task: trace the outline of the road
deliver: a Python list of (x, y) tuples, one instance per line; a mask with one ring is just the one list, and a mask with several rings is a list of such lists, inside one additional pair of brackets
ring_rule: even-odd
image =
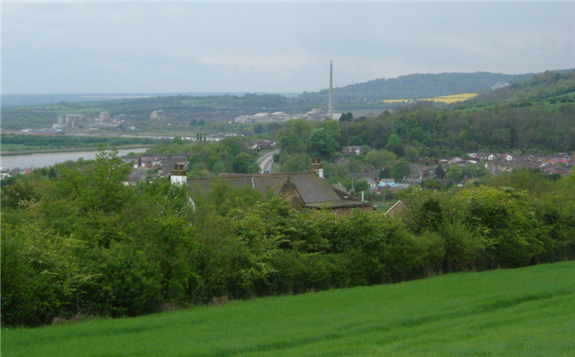
[(263, 173), (271, 173), (271, 169), (273, 164), (273, 155), (279, 152), (279, 150), (275, 150), (275, 151), (268, 153), (265, 154), (259, 158), (258, 159), (258, 164), (260, 167), (260, 172)]

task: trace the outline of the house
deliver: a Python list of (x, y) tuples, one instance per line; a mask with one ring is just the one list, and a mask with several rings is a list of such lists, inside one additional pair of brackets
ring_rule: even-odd
[(410, 186), (409, 185), (408, 183), (397, 183), (393, 181), (394, 182), (380, 182), (377, 186), (381, 189), (388, 189), (392, 191), (400, 190), (402, 189), (406, 189)]
[(543, 155), (534, 155), (532, 154), (526, 157), (527, 158), (525, 159), (529, 161), (542, 162), (546, 160), (546, 157)]
[(344, 157), (337, 158), (334, 162), (335, 165), (345, 165), (349, 164), (350, 160), (349, 159)]
[(498, 159), (500, 160), (491, 161), (486, 163), (485, 166), (488, 171), (493, 172), (508, 172), (513, 171), (514, 167), (515, 168), (516, 164), (507, 161), (503, 159)]
[(275, 141), (271, 140), (258, 140), (254, 141), (250, 140), (244, 140), (244, 145), (249, 148), (255, 150), (261, 150), (270, 148), (274, 146), (275, 146)]
[(122, 159), (122, 162), (130, 164), (132, 167), (136, 169), (142, 166), (142, 157), (140, 156), (124, 156), (120, 159)]
[(437, 181), (445, 187), (450, 188), (456, 185), (457, 183), (452, 179), (438, 179)]
[(350, 154), (361, 155), (363, 152), (363, 150), (361, 146), (346, 146), (348, 147), (344, 147), (342, 151), (345, 154)]
[(418, 162), (421, 164), (429, 166), (430, 165), (437, 166), (438, 162), (437, 160), (432, 158), (426, 157), (420, 157), (419, 159), (418, 157)]
[(407, 178), (405, 179), (400, 181), (401, 184), (408, 184), (408, 186), (411, 186), (420, 185), (423, 180), (419, 178)]
[(392, 217), (393, 217), (398, 214), (402, 211), (408, 208), (403, 204), (404, 203), (400, 200), (394, 204), (388, 211), (386, 211), (385, 215)]
[(545, 167), (542, 171), (548, 174), (552, 174), (565, 176), (565, 177), (569, 176), (570, 172), (566, 167), (551, 165)]
[(240, 124), (245, 124), (249, 122), (250, 122), (250, 116), (248, 115), (240, 115), (234, 119), (234, 122)]
[(513, 161), (513, 156), (510, 154), (501, 154), (503, 155), (499, 155), (499, 158), (507, 161)]
[(367, 210), (373, 209), (370, 203), (360, 201), (350, 195), (331, 186), (314, 172), (295, 172), (280, 174), (221, 174), (217, 177), (188, 179), (188, 186), (194, 195), (204, 195), (210, 192), (215, 185), (223, 183), (232, 188), (249, 188), (257, 190), (264, 194), (271, 192), (280, 196), (289, 202), (295, 209), (329, 209), (338, 214), (345, 214), (356, 208)]
[(244, 143), (245, 146), (250, 149), (256, 150), (257, 148), (257, 141), (247, 140), (245, 140)]
[(187, 154), (176, 154), (167, 157), (162, 163), (162, 169), (160, 175), (162, 177), (167, 177), (171, 174), (172, 170), (176, 164), (183, 164), (183, 170), (187, 169), (189, 158)]
[(135, 171), (128, 175), (127, 180), (125, 184), (136, 184), (139, 182), (143, 181), (148, 170), (146, 167), (137, 167)]
[(475, 157), (474, 158), (481, 161), (486, 161), (488, 160), (490, 155), (486, 153), (477, 153)]
[(458, 157), (447, 157), (445, 158), (440, 160), (440, 163), (443, 165), (448, 165), (464, 163), (466, 161)]
[(378, 183), (377, 184), (377, 180), (373, 180), (372, 178), (365, 178), (364, 180), (368, 183), (370, 187), (376, 187)]
[(410, 164), (411, 173), (409, 176), (410, 178), (423, 179), (428, 178), (433, 176), (434, 172), (434, 168), (432, 167), (420, 164)]
[(305, 114), (304, 113), (304, 118), (308, 120), (320, 121), (325, 119), (327, 117), (328, 113), (327, 113), (321, 109), (317, 108), (313, 108), (313, 109)]
[(354, 180), (369, 179), (370, 179), (377, 182), (379, 178), (380, 171), (378, 170), (377, 170), (369, 172), (353, 173), (348, 174), (348, 177)]
[[(150, 117), (151, 120), (163, 118), (164, 116), (164, 111), (160, 109), (161, 110), (155, 110), (151, 112)], [(101, 115), (100, 116), (101, 118)]]
[(272, 119), (269, 113), (257, 113), (250, 118), (252, 123), (270, 122)]
[(240, 124), (258, 123), (269, 122), (273, 122), (286, 121), (292, 119), (292, 116), (283, 112), (266, 113), (259, 113), (252, 115), (241, 115), (235, 118), (233, 122)]
[(520, 161), (517, 165), (517, 167), (522, 167), (520, 168), (535, 170), (539, 169), (539, 168), (541, 164), (537, 161), (538, 162), (532, 161)]
[(292, 119), (292, 116), (286, 113), (279, 111), (281, 112), (275, 112), (271, 114), (272, 119), (275, 121), (280, 121), (278, 122), (285, 121)]
[(370, 173), (376, 171), (376, 169), (373, 165), (369, 164), (364, 164), (363, 171), (363, 172), (368, 173)]

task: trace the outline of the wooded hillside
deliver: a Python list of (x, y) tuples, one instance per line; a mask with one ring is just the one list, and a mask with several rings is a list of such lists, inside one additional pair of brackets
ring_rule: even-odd
[[(484, 72), (477, 72), (473, 73), (452, 73), (430, 74), (413, 74), (387, 79), (377, 79), (362, 83), (354, 84), (332, 90), (334, 97), (340, 99), (355, 99), (360, 98), (381, 99), (403, 99), (407, 100), (464, 93), (482, 93), (488, 91), (499, 82), (519, 83), (532, 78), (534, 74), (509, 75), (505, 74)], [(318, 92), (304, 93), (301, 97), (308, 98), (327, 98), (329, 90), (325, 89)]]

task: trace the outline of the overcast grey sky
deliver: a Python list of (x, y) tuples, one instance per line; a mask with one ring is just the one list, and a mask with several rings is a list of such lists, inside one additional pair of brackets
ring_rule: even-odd
[(334, 60), (334, 84), (338, 86), (414, 73), (468, 72), (485, 71), (513, 74), (575, 67), (575, 2), (474, 2), (349, 3), (335, 2), (250, 3), (154, 2), (2, 2), (2, 88), (4, 94), (197, 92), (292, 92), (315, 91), (328, 87), (329, 60)]

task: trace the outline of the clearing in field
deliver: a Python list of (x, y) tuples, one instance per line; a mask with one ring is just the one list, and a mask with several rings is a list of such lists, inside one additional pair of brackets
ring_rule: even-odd
[(32, 329), (2, 329), (2, 356), (282, 356), (575, 356), (575, 260), (511, 270), (452, 274), (398, 284), (325, 291), (316, 293), (232, 302), (222, 306), (202, 307), (141, 317), (111, 320), (97, 319), (81, 323)]
[[(426, 101), (443, 102), (449, 104), (470, 99), (478, 95), (475, 93), (465, 93), (461, 94), (451, 95), (446, 96), (442, 96), (430, 98), (417, 99), (413, 101)], [(383, 100), (383, 102), (388, 103), (395, 103), (410, 102), (414, 100), (402, 99), (397, 99), (395, 100)]]

